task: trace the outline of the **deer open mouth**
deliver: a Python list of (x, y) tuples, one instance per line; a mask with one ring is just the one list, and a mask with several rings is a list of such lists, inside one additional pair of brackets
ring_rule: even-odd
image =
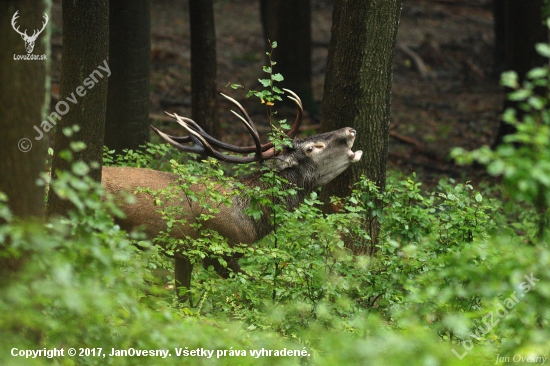
[(353, 145), (355, 138), (357, 134), (356, 130), (352, 129), (348, 129), (348, 135), (352, 137), (348, 140), (348, 147), (350, 148), (348, 152), (348, 157), (351, 162), (354, 163), (358, 162), (361, 158), (363, 153), (361, 150), (354, 152), (350, 149)]
[(361, 158), (363, 153), (361, 150), (354, 152), (350, 149), (348, 153), (349, 160), (353, 163), (354, 163), (358, 162)]

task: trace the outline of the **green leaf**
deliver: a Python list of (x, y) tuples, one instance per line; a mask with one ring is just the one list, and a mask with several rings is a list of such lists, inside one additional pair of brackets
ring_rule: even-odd
[(64, 160), (68, 161), (72, 161), (73, 160), (73, 156), (71, 151), (69, 150), (63, 150), (59, 152), (59, 157)]
[(272, 72), (272, 68), (267, 66), (263, 66), (263, 71), (266, 73), (270, 73)]
[(274, 92), (280, 94), (284, 94), (284, 91), (283, 91), (277, 87), (276, 86), (272, 86), (274, 87), (272, 88)]
[(519, 87), (518, 80), (518, 74), (514, 71), (507, 71), (509, 72), (504, 72), (501, 76), (501, 85), (514, 89), (518, 88)]
[(546, 187), (550, 186), (550, 178), (548, 174), (537, 166), (535, 166), (531, 171), (531, 175), (533, 179), (537, 181)]
[(265, 87), (270, 87), (272, 82), (270, 79), (258, 79), (259, 82)]
[(71, 137), (73, 134), (73, 129), (69, 127), (66, 127), (62, 129), (62, 133), (67, 137)]
[(542, 110), (545, 106), (546, 105), (546, 101), (545, 99), (538, 96), (531, 96), (528, 100), (529, 105), (531, 105), (534, 109), (538, 110)]
[(271, 44), (271, 46), (273, 49), (277, 48), (277, 42), (275, 41), (274, 40)]
[(503, 112), (502, 116), (502, 120), (507, 123), (511, 124), (515, 124), (517, 122), (516, 115), (516, 110), (512, 108), (508, 108)]
[(71, 150), (75, 151), (73, 152), (78, 152), (83, 150), (86, 148), (86, 144), (84, 142), (80, 141), (74, 141), (70, 143)]
[(508, 94), (508, 96), (509, 100), (516, 101), (521, 101), (526, 99), (532, 95), (532, 91), (528, 89), (520, 89), (518, 90)]
[(538, 67), (534, 68), (527, 73), (527, 77), (531, 79), (537, 79), (546, 77), (548, 74), (548, 69), (545, 67)]
[(549, 57), (550, 59), (550, 45), (546, 43), (539, 43), (537, 44), (536, 45), (536, 49), (539, 54), (545, 57)]
[(85, 176), (89, 171), (90, 170), (87, 164), (81, 161), (77, 161), (79, 162), (75, 162), (72, 166), (72, 170), (75, 175), (81, 176)]
[(487, 168), (488, 173), (494, 176), (497, 176), (503, 173), (505, 169), (505, 166), (504, 161), (503, 161), (499, 159), (492, 162)]
[(284, 77), (279, 73), (275, 74), (274, 73), (271, 77), (272, 80), (277, 81), (283, 81), (284, 79)]

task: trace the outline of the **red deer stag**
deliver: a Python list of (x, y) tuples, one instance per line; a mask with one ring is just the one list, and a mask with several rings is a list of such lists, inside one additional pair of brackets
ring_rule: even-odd
[[(349, 127), (300, 139), (296, 138), (302, 119), (303, 110), (301, 101), (297, 95), (285, 89), (290, 94), (289, 98), (297, 104), (298, 112), (295, 121), (287, 135), (292, 139), (292, 147), (277, 152), (271, 142), (262, 144), (258, 133), (252, 121), (242, 106), (235, 100), (223, 94), (222, 95), (238, 107), (244, 117), (232, 111), (242, 121), (254, 140), (254, 145), (245, 147), (232, 145), (218, 140), (210, 136), (193, 120), (170, 114), (189, 135), (182, 137), (170, 136), (150, 126), (160, 137), (178, 149), (227, 162), (240, 164), (254, 162), (265, 162), (290, 184), (298, 188), (295, 196), (286, 198), (286, 206), (290, 210), (296, 207), (317, 188), (329, 182), (341, 173), (351, 164), (360, 160), (363, 151), (352, 152), (351, 148), (356, 136), (356, 131)], [(227, 239), (230, 246), (238, 244), (253, 244), (273, 230), (267, 207), (264, 211), (264, 217), (257, 221), (245, 213), (246, 207), (250, 205), (250, 198), (244, 195), (235, 195), (230, 206), (220, 205), (218, 214), (203, 223), (203, 228), (214, 230)], [(164, 189), (177, 184), (179, 176), (175, 174), (140, 168), (120, 167), (103, 167), (103, 184), (108, 192), (116, 195), (122, 191), (135, 192), (140, 186), (153, 190)], [(153, 237), (166, 230), (166, 223), (162, 218), (151, 196), (142, 192), (136, 194), (136, 204), (120, 203), (120, 207), (127, 216), (118, 223), (127, 231), (144, 225), (146, 234)], [(182, 255), (176, 255), (175, 264), (176, 287), (183, 286), (190, 288), (192, 267), (190, 260)], [(188, 222), (198, 215), (201, 210), (198, 203), (187, 200), (182, 219)], [(171, 235), (196, 238), (201, 234), (187, 224), (179, 231), (172, 231)], [(229, 270), (220, 265), (218, 260), (206, 259), (202, 264), (206, 266), (213, 265), (217, 272), (226, 279), (229, 275)], [(259, 172), (240, 181), (247, 186), (262, 186), (260, 179), (262, 173)], [(234, 271), (241, 271), (236, 258), (226, 258), (227, 266)], [(246, 156), (228, 155), (218, 150), (242, 154)], [(193, 190), (200, 191), (201, 187), (189, 187)]]

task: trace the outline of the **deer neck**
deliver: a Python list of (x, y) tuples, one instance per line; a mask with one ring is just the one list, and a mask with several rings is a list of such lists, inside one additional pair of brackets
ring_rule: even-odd
[[(313, 166), (311, 169), (301, 170), (283, 170), (278, 174), (289, 183), (282, 183), (281, 190), (286, 191), (294, 189), (296, 193), (292, 195), (285, 196), (282, 201), (275, 199), (275, 204), (283, 204), (288, 211), (292, 211), (305, 201), (303, 200), (310, 195), (316, 188), (312, 179), (314, 172)], [(263, 213), (259, 220), (255, 220), (248, 215), (248, 220), (250, 220), (250, 225), (254, 227), (256, 235), (256, 241), (261, 239), (270, 233), (274, 228), (274, 222), (281, 222), (282, 217), (274, 217), (274, 210), (270, 205), (260, 207)], [(262, 174), (255, 174), (246, 178), (243, 182), (250, 187), (258, 186), (264, 189), (270, 188), (271, 184), (261, 179)], [(238, 197), (236, 203), (243, 208), (250, 206), (251, 202), (250, 197), (244, 195)]]

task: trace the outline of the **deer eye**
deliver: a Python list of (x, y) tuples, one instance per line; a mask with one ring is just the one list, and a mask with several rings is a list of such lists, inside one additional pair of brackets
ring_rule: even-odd
[(311, 146), (310, 146), (305, 150), (309, 153), (311, 153), (313, 151), (314, 147), (313, 145)]

